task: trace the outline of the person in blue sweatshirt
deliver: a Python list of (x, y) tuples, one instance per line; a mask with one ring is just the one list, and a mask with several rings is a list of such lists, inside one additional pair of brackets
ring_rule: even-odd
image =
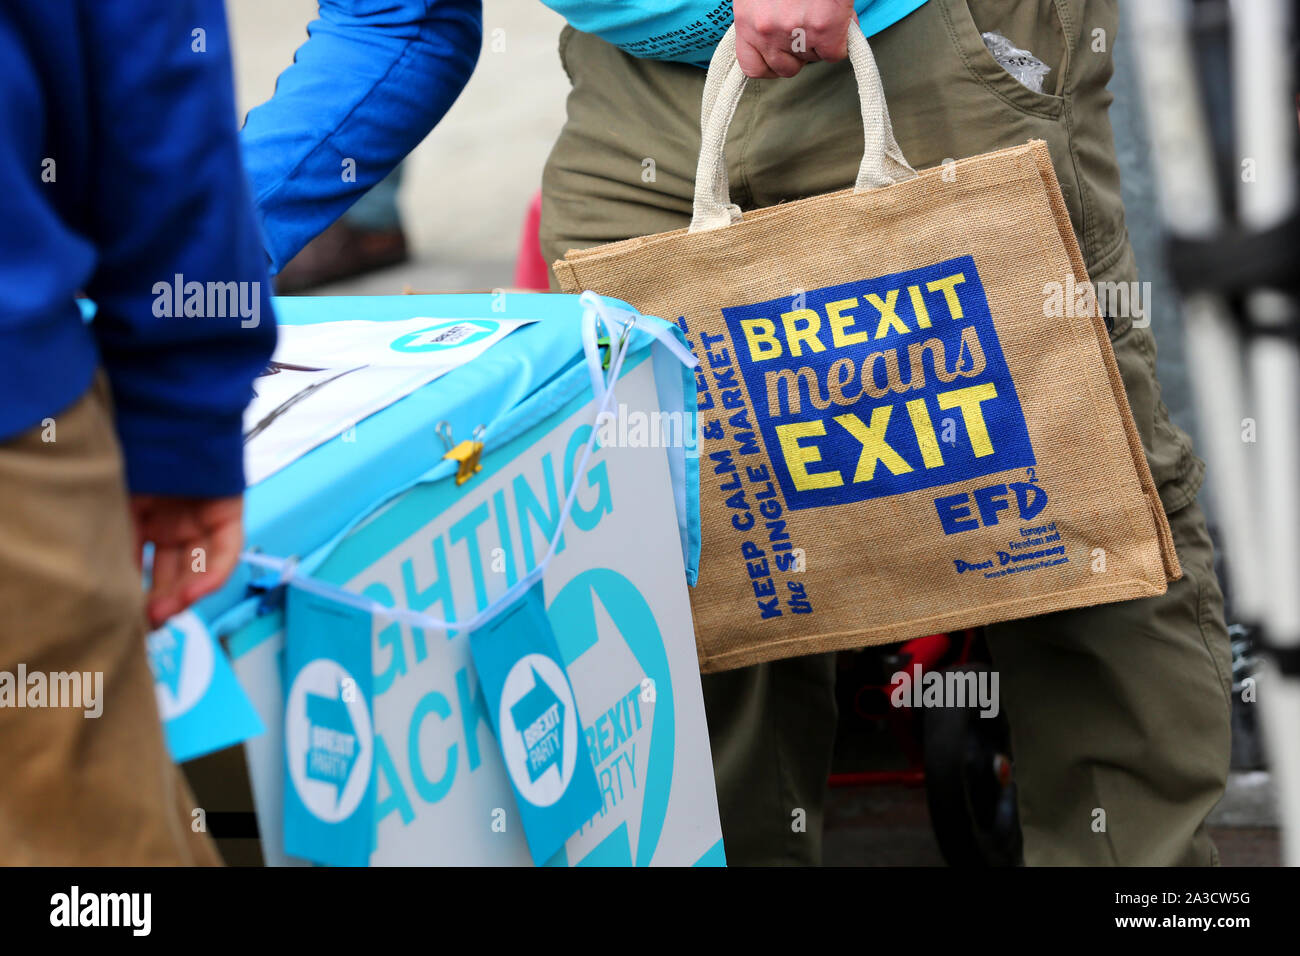
[[(157, 625), (223, 583), (242, 549), (242, 413), (276, 343), (265, 257), (241, 166), (224, 7), (221, 0), (0, 0), (0, 345), (0, 759), (7, 776), (0, 798), (0, 864), (172, 864), (220, 862), (210, 840), (191, 826), (194, 800), (164, 746), (145, 643), (147, 624)], [(146, 596), (139, 567), (144, 544), (153, 544), (152, 587)], [(96, 304), (93, 320), (85, 321), (77, 299), (82, 293)]]

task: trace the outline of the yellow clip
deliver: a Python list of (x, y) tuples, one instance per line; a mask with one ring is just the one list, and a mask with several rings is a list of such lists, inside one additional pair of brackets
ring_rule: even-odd
[(484, 447), (483, 441), (463, 440), (444, 454), (443, 458), (447, 460), (455, 460), (458, 464), (456, 479), (457, 486), (462, 485), (481, 470), (480, 458)]

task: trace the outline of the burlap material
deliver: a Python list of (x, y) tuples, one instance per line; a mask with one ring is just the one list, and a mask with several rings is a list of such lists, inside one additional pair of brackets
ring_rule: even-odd
[(867, 151), (855, 188), (744, 213), (729, 204), (722, 144), (743, 84), (730, 38), (714, 56), (702, 111), (703, 145), (691, 228), (570, 252), (553, 266), (563, 291), (595, 290), (680, 323), (702, 364), (698, 375), (702, 536), (700, 576), (691, 596), (702, 672), (811, 653), (864, 646), (1071, 608), (1161, 594), (1181, 570), (1045, 144), (1037, 141), (913, 174), (894, 141), (868, 46), (855, 27), (849, 45), (862, 95)]

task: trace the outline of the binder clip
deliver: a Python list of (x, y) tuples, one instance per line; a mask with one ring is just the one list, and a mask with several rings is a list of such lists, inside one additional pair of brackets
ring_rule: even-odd
[(451, 460), (457, 463), (456, 485), (461, 486), (481, 470), (481, 457), (485, 444), (480, 440), (485, 431), (485, 426), (481, 424), (474, 429), (471, 439), (464, 440), (458, 443), (454, 443), (450, 424), (445, 420), (438, 423), (436, 431), (442, 440), (446, 451), (442, 458), (446, 460)]

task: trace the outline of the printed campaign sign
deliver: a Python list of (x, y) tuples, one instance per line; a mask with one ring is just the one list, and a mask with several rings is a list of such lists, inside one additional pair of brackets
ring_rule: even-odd
[[(514, 783), (537, 771), (537, 799), (580, 751), (591, 761), (599, 803), (547, 862), (551, 865), (686, 865), (724, 863), (708, 740), (667, 452), (661, 447), (603, 447), (595, 451), (584, 474), (575, 474), (596, 414), (589, 392), (578, 396), (506, 446), (488, 449), (481, 472), (461, 488), (449, 479), (414, 489), (359, 525), (314, 575), (386, 606), (406, 606), (450, 621), (471, 617), (536, 564), (548, 547), (566, 493), (577, 477), (579, 492), (561, 543), (542, 580), (545, 608), (581, 726), (568, 722), (568, 703), (554, 669), (533, 660), (506, 674), (508, 719), (519, 729), (513, 778), (492, 728), (503, 714), (471, 656), (468, 633), (427, 631), (377, 616), (369, 624), (374, 796), (371, 864), (532, 864)], [(286, 791), (284, 713), (298, 710), (278, 675), (283, 633), (274, 621), (261, 620), (232, 638), (237, 672), (268, 722), (268, 734), (249, 742), (247, 750), (265, 853), (272, 864), (293, 863), (295, 842), (286, 856)], [(653, 362), (630, 360), (617, 389), (627, 415), (659, 410)]]
[(155, 693), (169, 750), (174, 760), (181, 762), (227, 747), (263, 732), (262, 723), (232, 670), (224, 651), (218, 646), (203, 621), (192, 611), (184, 611), (146, 637), (146, 648), (155, 683)]
[(290, 584), (286, 601), (288, 629), (286, 672), (288, 691), (284, 716), (284, 755), (290, 786), (285, 788), (284, 836), (286, 852), (319, 862), (337, 865), (365, 865), (370, 855), (374, 798), (373, 776), (374, 748), (370, 702), (370, 614), (305, 592)]
[(578, 729), (582, 721), (545, 607), (540, 583), (529, 589), (515, 604), (470, 636), (471, 652), (508, 773), (533, 860), (540, 865), (557, 852), (574, 832), (604, 808), (586, 746), (580, 746)]

